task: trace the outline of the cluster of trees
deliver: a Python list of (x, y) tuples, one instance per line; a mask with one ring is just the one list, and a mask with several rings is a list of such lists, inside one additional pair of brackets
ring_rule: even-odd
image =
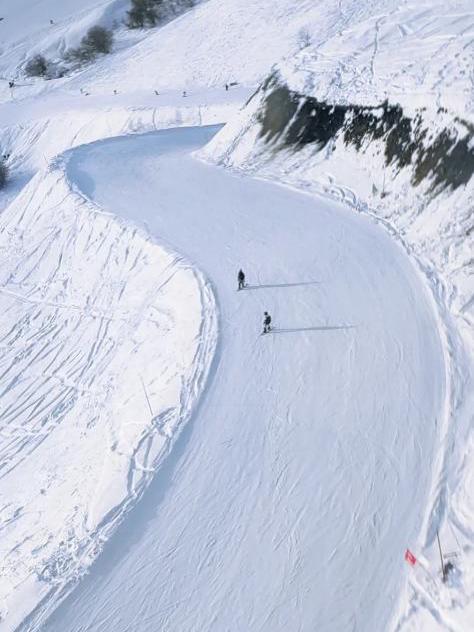
[(131, 0), (131, 7), (127, 14), (127, 19), (126, 23), (129, 28), (138, 28), (153, 27), (166, 18), (179, 13), (195, 5), (197, 0)]
[(71, 67), (76, 67), (80, 65), (94, 61), (99, 54), (107, 54), (111, 52), (113, 44), (113, 35), (112, 31), (102, 26), (97, 25), (90, 28), (82, 39), (78, 47), (70, 49), (64, 54), (64, 61), (67, 65), (66, 68), (60, 64), (54, 64), (49, 61), (41, 54), (37, 54), (28, 61), (25, 67), (26, 74), (31, 77), (36, 77), (51, 78), (61, 76)]

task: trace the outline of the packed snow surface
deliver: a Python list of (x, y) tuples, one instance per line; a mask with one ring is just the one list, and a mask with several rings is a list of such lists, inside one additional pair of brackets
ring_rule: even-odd
[[(404, 579), (403, 554), (406, 543), (417, 541), (438, 450), (438, 431), (443, 422), (445, 383), (443, 355), (431, 298), (405, 252), (374, 224), (323, 198), (312, 198), (275, 185), (236, 176), (196, 161), (188, 154), (210, 139), (215, 129), (189, 129), (107, 141), (76, 150), (68, 164), (68, 175), (93, 202), (131, 222), (144, 223), (151, 234), (171, 245), (203, 271), (214, 287), (220, 311), (218, 362), (206, 397), (163, 472), (159, 472), (133, 516), (114, 536), (89, 575), (48, 621), (44, 629), (55, 630), (196, 630), (384, 630), (395, 613)], [(262, 311), (273, 314), (273, 333), (261, 336)], [(247, 289), (236, 292), (236, 273), (241, 265), (247, 273)]]

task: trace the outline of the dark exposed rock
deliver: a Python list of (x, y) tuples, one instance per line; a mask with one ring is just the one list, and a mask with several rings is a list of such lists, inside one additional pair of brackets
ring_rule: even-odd
[(426, 179), (431, 180), (430, 192), (438, 192), (448, 187), (454, 189), (468, 183), (474, 172), (474, 136), (472, 126), (466, 121), (455, 118), (457, 125), (443, 129), (429, 136), (429, 131), (423, 122), (422, 110), (413, 118), (405, 115), (402, 106), (385, 102), (378, 106), (371, 107), (356, 105), (335, 105), (292, 91), (272, 74), (262, 88), (267, 94), (258, 115), (258, 120), (261, 126), (260, 135), (267, 143), (273, 142), (276, 149), (298, 149), (313, 143), (318, 151), (322, 149), (331, 141), (341, 136), (345, 144), (354, 146), (357, 151), (363, 151), (364, 145), (376, 140), (384, 143), (384, 160), (386, 165), (396, 165), (399, 169), (410, 167), (412, 171), (411, 181), (415, 187)]

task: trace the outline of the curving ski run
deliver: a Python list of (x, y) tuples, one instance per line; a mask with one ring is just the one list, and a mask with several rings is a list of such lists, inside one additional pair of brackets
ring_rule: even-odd
[[(69, 176), (83, 192), (107, 210), (146, 227), (157, 240), (182, 253), (211, 280), (220, 310), (220, 342), (209, 387), (196, 415), (137, 507), (113, 537), (85, 579), (42, 627), (49, 631), (179, 632), (378, 631), (388, 629), (405, 582), (404, 547), (416, 542), (424, 519), (445, 395), (443, 351), (431, 298), (405, 252), (375, 224), (326, 199), (307, 196), (277, 185), (241, 176), (201, 163), (190, 155), (212, 137), (216, 128), (194, 128), (104, 141), (73, 151), (68, 164)], [(276, 331), (260, 337), (263, 311), (270, 311)], [(249, 288), (237, 293), (237, 270), (244, 268)]]

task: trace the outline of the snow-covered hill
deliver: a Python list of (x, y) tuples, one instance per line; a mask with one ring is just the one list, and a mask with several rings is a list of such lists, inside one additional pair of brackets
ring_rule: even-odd
[[(300, 0), (297, 6), (287, 0), (262, 1), (252, 0), (227, 0), (203, 2), (192, 11), (162, 28), (149, 32), (145, 38), (142, 32), (130, 32), (121, 26), (127, 3), (123, 0), (88, 0), (80, 3), (82, 11), (77, 13), (78, 5), (70, 0), (62, 5), (61, 13), (66, 19), (52, 28), (48, 23), (46, 36), (39, 26), (49, 21), (44, 19), (45, 14), (54, 14), (58, 0), (45, 0), (34, 5), (37, 11), (29, 11), (35, 28), (24, 25), (25, 12), (19, 11), (15, 3), (8, 0), (9, 12), (1, 26), (7, 31), (10, 19), (14, 23), (5, 44), (18, 40), (13, 51), (4, 50), (0, 63), (0, 69), (4, 74), (15, 75), (28, 55), (27, 51), (42, 52), (53, 57), (61, 55), (67, 46), (76, 44), (90, 25), (96, 22), (110, 25), (116, 20), (117, 50), (112, 61), (107, 58), (80, 73), (77, 77), (56, 81), (55, 85), (64, 86), (67, 90), (76, 88), (78, 84), (109, 95), (114, 89), (133, 91), (155, 88), (194, 88), (198, 86), (219, 85), (232, 81), (254, 85), (263, 79), (275, 63), (284, 58), (291, 58), (300, 50), (307, 30), (321, 42), (326, 41), (342, 29), (372, 15), (375, 3), (352, 0), (315, 3), (311, 0)], [(375, 4), (378, 11), (387, 11), (397, 6), (396, 0), (380, 0)], [(22, 85), (21, 95), (31, 91), (31, 87)], [(34, 39), (29, 35), (32, 30), (41, 32), (41, 37), (36, 33)], [(93, 4), (94, 10), (87, 10)]]
[[(0, 399), (0, 449), (10, 472), (0, 481), (3, 566), (0, 601), (4, 629), (13, 629), (43, 596), (41, 607), (20, 629), (34, 630), (91, 564), (129, 508), (134, 508), (89, 578), (44, 629), (239, 630), (309, 628), (380, 630), (390, 625), (398, 630), (468, 630), (473, 620), (469, 562), (474, 545), (472, 479), (473, 294), (473, 11), (470, 1), (314, 0), (209, 0), (161, 28), (131, 32), (122, 25), (127, 0), (4, 0), (0, 18), (0, 148), (11, 170), (10, 184), (0, 195), (0, 221), (3, 390)], [(175, 157), (171, 139), (164, 155), (153, 146), (165, 137), (106, 143), (50, 161), (58, 154), (87, 142), (167, 128), (230, 122), (199, 155), (241, 172), (283, 182), (311, 194), (307, 199), (279, 188), (260, 189), (246, 177), (230, 178), (185, 156), (215, 132), (192, 132)], [(51, 81), (24, 78), (24, 63), (37, 52), (56, 60), (95, 23), (114, 28), (114, 52), (74, 73)], [(404, 546), (414, 546), (434, 564), (434, 538), (437, 527), (449, 549), (457, 550), (456, 573), (447, 587), (416, 572), (409, 586), (402, 563)], [(268, 347), (245, 347), (255, 314), (270, 306), (294, 333), (272, 338)], [(189, 437), (176, 438), (200, 400), (214, 347), (215, 299), (221, 308), (219, 367)], [(241, 302), (233, 291), (234, 268), (244, 264), (261, 275), (256, 285), (268, 285)], [(357, 327), (323, 336), (316, 346), (308, 327), (340, 321)], [(390, 239), (366, 219), (344, 217), (329, 197), (373, 218), (390, 231)], [(176, 439), (178, 450), (154, 478), (155, 492), (134, 506)], [(390, 588), (384, 593), (373, 585), (384, 583), (382, 558), (390, 570)], [(318, 288), (292, 285), (320, 273)], [(279, 376), (277, 354), (295, 368)], [(250, 399), (245, 417), (234, 391)], [(367, 599), (369, 613), (350, 610)], [(239, 342), (238, 350), (225, 334), (230, 327)], [(217, 242), (209, 240), (210, 227), (219, 227)], [(350, 566), (338, 564), (355, 547)], [(265, 87), (237, 114), (263, 81)], [(366, 382), (351, 384), (352, 375), (365, 376)], [(326, 529), (340, 535), (331, 544)]]

